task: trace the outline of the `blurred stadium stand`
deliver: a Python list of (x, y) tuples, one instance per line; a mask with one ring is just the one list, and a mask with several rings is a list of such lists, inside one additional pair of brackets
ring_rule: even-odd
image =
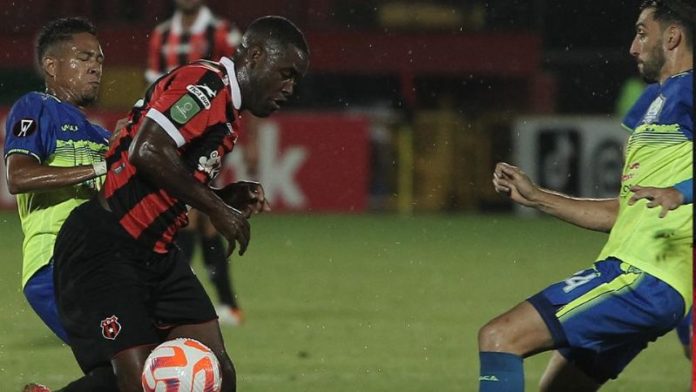
[[(637, 1), (584, 1), (570, 7), (568, 3), (545, 0), (444, 0), (436, 1), (382, 0), (281, 0), (245, 1), (209, 0), (207, 6), (243, 27), (258, 16), (275, 13), (290, 18), (306, 32), (312, 52), (310, 69), (288, 111), (346, 113), (370, 118), (369, 145), (370, 156), (369, 207), (379, 210), (485, 210), (510, 207), (490, 190), (490, 170), (497, 159), (511, 159), (511, 127), (517, 116), (535, 114), (610, 114), (623, 80), (635, 73), (628, 51), (633, 20), (629, 11), (636, 9)], [(156, 24), (170, 16), (173, 8), (170, 0), (16, 0), (0, 14), (0, 52), (4, 58), (0, 65), (0, 105), (7, 106), (27, 90), (42, 90), (42, 83), (33, 70), (33, 37), (42, 24), (56, 17), (79, 15), (95, 20), (106, 57), (99, 110), (123, 114), (145, 89), (143, 74), (148, 34)]]

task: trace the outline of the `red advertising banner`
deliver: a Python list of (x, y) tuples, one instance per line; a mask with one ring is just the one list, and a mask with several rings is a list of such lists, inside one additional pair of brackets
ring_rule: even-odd
[[(223, 168), (217, 180), (221, 185), (239, 179), (255, 179), (263, 184), (268, 198), (274, 211), (349, 212), (361, 212), (367, 208), (369, 172), (369, 121), (364, 116), (355, 116), (338, 113), (303, 113), (299, 114), (277, 114), (266, 119), (244, 120), (240, 141), (233, 152), (226, 157)], [(251, 178), (249, 163), (244, 150), (248, 148), (245, 130), (251, 127), (255, 129), (256, 150), (254, 162), (256, 169), (256, 178)], [(15, 207), (15, 198), (8, 193), (5, 175), (4, 159), (0, 164), (0, 208), (7, 209)], [(123, 114), (111, 112), (95, 112), (89, 119), (110, 129)], [(1, 129), (3, 137), (8, 107), (0, 108)]]

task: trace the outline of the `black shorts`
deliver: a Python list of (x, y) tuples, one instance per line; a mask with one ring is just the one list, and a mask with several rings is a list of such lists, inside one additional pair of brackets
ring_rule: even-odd
[(71, 347), (80, 366), (85, 373), (99, 366), (109, 364), (112, 357), (123, 350), (142, 345), (159, 344), (167, 328), (179, 325), (203, 323), (217, 318), (213, 305), (190, 266), (177, 255), (175, 250), (163, 255), (146, 248), (128, 234), (120, 225), (112, 213), (104, 209), (93, 199), (73, 210), (59, 232), (54, 251), (54, 280), (60, 319), (68, 334)]

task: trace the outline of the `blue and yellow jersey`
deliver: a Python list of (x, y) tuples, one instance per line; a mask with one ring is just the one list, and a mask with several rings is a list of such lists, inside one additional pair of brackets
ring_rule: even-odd
[[(5, 159), (12, 154), (25, 154), (31, 156), (44, 165), (59, 167), (72, 167), (102, 161), (108, 147), (109, 132), (103, 128), (88, 121), (83, 113), (74, 105), (62, 102), (55, 97), (47, 94), (32, 92), (23, 96), (13, 106), (6, 121), (6, 135), (4, 153)], [(22, 287), (30, 277), (50, 260), (58, 231), (72, 209), (89, 199), (103, 183), (103, 177), (76, 185), (50, 191), (25, 193), (17, 195), (18, 209), (24, 235), (23, 255)]]
[(622, 125), (632, 133), (627, 144), (619, 198), (620, 206), (618, 215), (607, 242), (598, 258), (600, 260), (613, 256), (646, 272), (667, 283), (683, 295), (688, 309), (692, 302), (692, 271), (693, 209), (682, 207), (669, 212), (665, 218), (659, 218), (660, 208), (646, 208), (647, 200), (642, 200), (630, 207), (627, 203), (632, 194), (628, 189), (634, 185), (657, 187), (668, 187), (693, 177), (693, 145), (693, 72), (689, 71), (672, 76), (663, 83), (650, 85), (627, 114)]

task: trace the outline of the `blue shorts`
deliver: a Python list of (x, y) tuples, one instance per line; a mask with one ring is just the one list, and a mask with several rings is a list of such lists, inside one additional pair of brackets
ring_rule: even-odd
[(41, 319), (63, 342), (68, 343), (67, 334), (60, 321), (58, 313), (54, 290), (53, 271), (53, 262), (40, 269), (29, 279), (24, 288), (23, 292), (29, 303), (34, 310)]
[(669, 285), (647, 273), (615, 258), (595, 262), (594, 267), (579, 272), (564, 281), (551, 285), (528, 300), (542, 316), (553, 337), (555, 346), (563, 356), (589, 376), (601, 384), (616, 377), (647, 344), (675, 328), (684, 317), (685, 303), (681, 295)]
[(682, 345), (687, 346), (691, 345), (693, 319), (692, 318), (692, 307), (688, 313), (686, 317), (680, 322), (676, 329), (679, 339)]

